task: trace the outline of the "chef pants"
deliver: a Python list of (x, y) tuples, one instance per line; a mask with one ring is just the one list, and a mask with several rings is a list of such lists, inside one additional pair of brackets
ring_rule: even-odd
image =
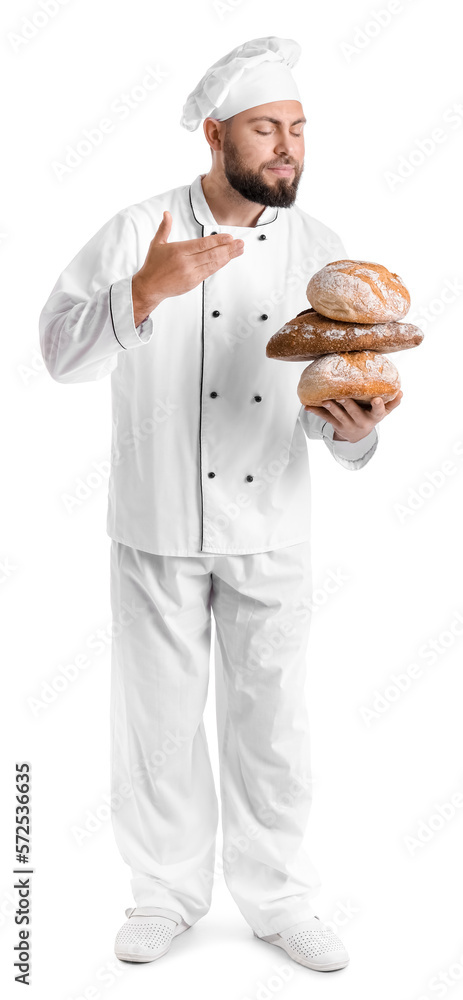
[[(304, 847), (312, 795), (306, 680), (312, 581), (309, 541), (253, 554), (209, 554), (182, 557), (148, 553), (111, 539), (110, 583), (112, 616), (111, 679), (111, 820), (118, 849), (132, 872), (131, 887), (137, 907), (150, 907), (155, 912), (180, 915), (191, 926), (210, 909), (214, 879), (222, 877), (248, 924), (260, 935), (272, 934), (314, 915), (310, 901), (320, 888), (320, 878)], [(211, 611), (216, 624), (215, 657), (217, 731), (223, 841), (222, 859), (217, 862), (215, 849), (219, 810), (203, 719), (207, 694), (211, 645)]]

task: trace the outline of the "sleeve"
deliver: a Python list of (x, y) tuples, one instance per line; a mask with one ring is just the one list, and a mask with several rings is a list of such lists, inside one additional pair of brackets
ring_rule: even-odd
[(341, 441), (333, 440), (334, 428), (332, 424), (318, 415), (306, 410), (302, 404), (298, 416), (307, 437), (313, 439), (322, 439), (337, 462), (347, 469), (356, 470), (363, 467), (372, 457), (376, 449), (379, 439), (376, 427), (360, 440), (356, 442)]
[(153, 323), (150, 315), (136, 328), (134, 324), (132, 293), (132, 276), (138, 269), (137, 236), (134, 222), (128, 210), (123, 209), (101, 227), (62, 272), (40, 314), (39, 321), (40, 348), (48, 372), (57, 382), (70, 383), (96, 380), (108, 374), (117, 366), (119, 352), (146, 344), (153, 334)]

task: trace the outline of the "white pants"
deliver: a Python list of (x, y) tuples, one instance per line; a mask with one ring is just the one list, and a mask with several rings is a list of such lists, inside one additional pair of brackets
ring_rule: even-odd
[(260, 553), (239, 555), (169, 556), (151, 554), (111, 539), (111, 602), (113, 617), (111, 680), (111, 781), (113, 830), (120, 853), (132, 871), (131, 886), (136, 905), (168, 914), (175, 911), (190, 926), (209, 910), (214, 878), (218, 804), (203, 720), (208, 686), (212, 610), (216, 625), (215, 666), (223, 837), (223, 876), (243, 916), (258, 935), (274, 933), (315, 914), (309, 902), (320, 888), (319, 876), (303, 846), (311, 802), (310, 749), (306, 696), (307, 658), (312, 580), (309, 541)]

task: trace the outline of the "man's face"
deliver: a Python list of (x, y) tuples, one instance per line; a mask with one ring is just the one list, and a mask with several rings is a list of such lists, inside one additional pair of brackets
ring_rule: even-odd
[(291, 100), (260, 105), (235, 115), (226, 128), (223, 140), (223, 164), (226, 177), (231, 186), (250, 201), (267, 206), (287, 208), (293, 205), (304, 166), (304, 138), (303, 131), (305, 120), (300, 102)]

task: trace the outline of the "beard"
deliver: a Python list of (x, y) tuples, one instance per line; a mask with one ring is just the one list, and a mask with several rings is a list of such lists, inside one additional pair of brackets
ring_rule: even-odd
[[(245, 165), (236, 146), (226, 133), (223, 144), (224, 171), (229, 184), (245, 198), (254, 203), (275, 207), (288, 208), (294, 204), (299, 183), (304, 167), (288, 160), (270, 164), (264, 164), (257, 172)], [(290, 165), (294, 167), (294, 175), (292, 179), (275, 176), (276, 180), (274, 184), (267, 184), (264, 178), (264, 170), (266, 166), (278, 166)]]

